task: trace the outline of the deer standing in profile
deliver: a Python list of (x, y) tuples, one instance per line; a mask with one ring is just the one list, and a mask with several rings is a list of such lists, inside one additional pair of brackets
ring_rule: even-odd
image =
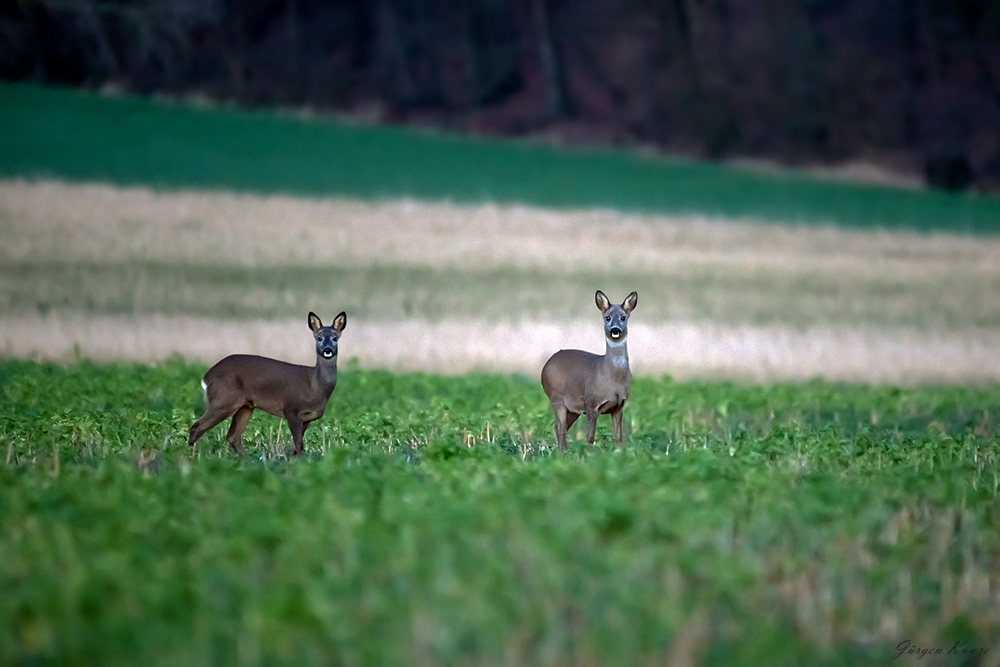
[(192, 448), (202, 435), (228, 417), (232, 419), (226, 438), (231, 448), (241, 457), (246, 456), (241, 437), (254, 409), (260, 409), (287, 420), (293, 441), (292, 456), (299, 456), (304, 452), (303, 435), (309, 423), (322, 417), (337, 380), (338, 339), (346, 324), (346, 313), (341, 311), (330, 326), (323, 326), (319, 317), (310, 311), (307, 322), (315, 337), (317, 359), (315, 367), (298, 365), (255, 355), (231, 355), (218, 362), (206, 373), (202, 382), (207, 404), (204, 414), (190, 427), (188, 441)]
[(561, 350), (552, 355), (542, 368), (541, 382), (555, 417), (555, 432), (559, 448), (567, 450), (567, 431), (582, 413), (587, 420), (587, 443), (594, 444), (597, 418), (600, 414), (611, 414), (614, 440), (620, 446), (623, 440), (623, 408), (629, 396), (631, 380), (626, 342), (628, 317), (637, 304), (637, 292), (631, 292), (621, 305), (613, 305), (604, 293), (598, 289), (595, 295), (596, 305), (603, 313), (606, 351), (603, 356), (580, 350)]

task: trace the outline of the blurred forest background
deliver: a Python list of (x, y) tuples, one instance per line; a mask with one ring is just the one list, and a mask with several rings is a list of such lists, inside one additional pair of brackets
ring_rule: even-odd
[(198, 98), (250, 107), (288, 107), (483, 135), (532, 137), (569, 144), (626, 146), (713, 159), (754, 158), (794, 166), (864, 162), (945, 189), (1000, 190), (1000, 0), (366, 0), (9, 0), (0, 5), (0, 79)]

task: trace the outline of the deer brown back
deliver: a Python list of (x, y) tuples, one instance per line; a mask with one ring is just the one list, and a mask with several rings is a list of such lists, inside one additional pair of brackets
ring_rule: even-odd
[(287, 420), (293, 441), (293, 455), (299, 455), (304, 451), (303, 436), (308, 424), (322, 417), (337, 380), (337, 357), (339, 336), (346, 326), (346, 313), (341, 312), (334, 320), (331, 326), (325, 327), (314, 313), (309, 313), (308, 324), (314, 335), (316, 347), (316, 364), (312, 368), (254, 355), (231, 355), (221, 360), (207, 372), (202, 382), (206, 397), (206, 411), (189, 429), (189, 443), (192, 447), (203, 434), (224, 420), (233, 417), (226, 438), (231, 448), (241, 456), (245, 455), (242, 434), (254, 410), (259, 409)]

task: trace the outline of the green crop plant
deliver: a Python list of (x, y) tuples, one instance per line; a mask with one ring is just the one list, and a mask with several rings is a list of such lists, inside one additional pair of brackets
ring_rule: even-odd
[(201, 409), (200, 367), (176, 359), (155, 365), (0, 361), (0, 661), (4, 664), (540, 664), (878, 664), (890, 661), (899, 646), (999, 649), (997, 591), (1000, 547), (997, 420), (1000, 392), (996, 387), (865, 387), (827, 384), (756, 386), (637, 378), (626, 413), (627, 446), (615, 449), (604, 423), (593, 447), (572, 432), (568, 454), (555, 451), (551, 417), (536, 378), (476, 374), (451, 377), (345, 369), (325, 416), (307, 432), (304, 459), (288, 460), (289, 434), (280, 420), (256, 414), (247, 432), (248, 458), (240, 462), (227, 449), (220, 426), (190, 450), (185, 430)]

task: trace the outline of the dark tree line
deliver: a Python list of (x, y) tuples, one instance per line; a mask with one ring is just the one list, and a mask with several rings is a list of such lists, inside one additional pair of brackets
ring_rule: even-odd
[(654, 146), (663, 150), (710, 157), (753, 156), (795, 164), (865, 159), (925, 174), (932, 184), (950, 188), (1000, 188), (1000, 0), (463, 0), (8, 0), (0, 4), (0, 78), (99, 88), (110, 86), (138, 93), (197, 94), (247, 105), (309, 106), (317, 109), (367, 115), (378, 119), (498, 135), (545, 135), (566, 141)]

